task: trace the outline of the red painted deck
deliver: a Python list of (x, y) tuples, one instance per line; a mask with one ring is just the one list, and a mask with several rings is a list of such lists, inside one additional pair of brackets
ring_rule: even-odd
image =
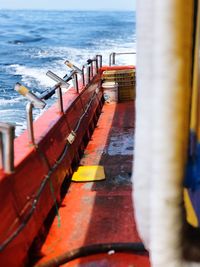
[[(110, 104), (104, 105), (101, 115), (91, 139), (80, 162), (80, 165), (103, 165), (105, 169), (106, 180), (97, 182), (77, 183), (72, 182), (59, 210), (59, 214), (61, 218), (61, 226), (59, 226), (56, 218), (51, 227), (45, 242), (40, 250), (43, 256), (36, 265), (43, 263), (65, 252), (76, 248), (93, 244), (103, 243), (124, 242), (140, 242), (136, 229), (133, 213), (131, 177), (133, 156), (134, 112), (134, 102)], [(144, 267), (149, 266), (148, 255), (136, 255), (129, 253), (116, 253), (111, 255), (105, 254), (100, 254), (75, 260), (70, 263), (65, 264), (65, 266), (124, 266)]]

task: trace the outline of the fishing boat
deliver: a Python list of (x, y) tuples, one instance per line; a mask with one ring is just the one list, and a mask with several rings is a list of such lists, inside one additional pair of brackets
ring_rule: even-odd
[[(2, 206), (1, 213), (1, 251), (0, 258), (2, 266), (58, 266), (71, 260), (71, 266), (93, 264), (100, 266), (106, 262), (107, 266), (128, 266), (131, 262), (135, 262), (142, 266), (149, 266), (148, 255), (138, 236), (133, 216), (131, 176), (132, 171), (134, 123), (135, 75), (135, 66), (119, 66), (115, 65), (116, 57), (119, 53), (111, 53), (109, 60), (109, 66), (102, 66), (102, 56), (98, 55), (88, 60), (82, 68), (76, 66), (68, 60), (64, 63), (71, 69), (70, 75), (61, 78), (49, 70), (46, 74), (56, 82), (55, 86), (45, 92), (39, 97), (32, 93), (29, 89), (18, 83), (15, 85), (15, 89), (28, 99), (27, 110), (27, 121), (28, 129), (13, 141), (14, 127), (5, 123), (1, 123), (2, 139), (2, 159), (3, 167), (1, 171), (1, 201), (7, 204)], [(34, 108), (44, 108), (46, 100), (56, 92), (58, 92), (58, 102), (46, 111), (33, 123), (32, 113)], [(66, 93), (62, 95), (62, 87), (68, 87), (71, 79), (74, 85), (68, 89)], [(81, 258), (82, 254), (88, 257)]]
[[(161, 1), (139, 0), (137, 7), (137, 66), (118, 66), (116, 58), (121, 52), (110, 54), (108, 65), (102, 65), (102, 55), (97, 55), (89, 59), (81, 68), (68, 60), (64, 61), (71, 72), (62, 78), (50, 70), (46, 73), (57, 84), (40, 95), (36, 95), (28, 88), (17, 82), (14, 89), (28, 99), (26, 110), (27, 114), (27, 130), (14, 140), (14, 126), (6, 123), (0, 123), (1, 140), (0, 201), (1, 199), (0, 226), (0, 258), (1, 266), (33, 266), (37, 267), (58, 266), (91, 266), (184, 267), (199, 267), (200, 263), (199, 154), (199, 106), (200, 102), (199, 85), (199, 42), (200, 6), (198, 1), (165, 0)], [(57, 91), (59, 99), (53, 106), (43, 112), (37, 120), (33, 120), (33, 109), (44, 109), (46, 102)], [(69, 81), (73, 81), (73, 86), (69, 87)]]

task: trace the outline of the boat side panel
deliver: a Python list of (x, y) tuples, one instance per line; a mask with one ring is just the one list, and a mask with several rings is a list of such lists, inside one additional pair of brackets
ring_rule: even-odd
[[(77, 132), (77, 137), (74, 143), (68, 147), (66, 155), (62, 154), (67, 144), (66, 138), (70, 131), (74, 129), (78, 120), (83, 114), (83, 109), (79, 95), (72, 93), (69, 97), (63, 96), (68, 100), (64, 104), (66, 109), (64, 114), (59, 114), (55, 106), (51, 108), (49, 112), (40, 117), (35, 126), (35, 135), (38, 143), (37, 148), (32, 147), (27, 141), (27, 132), (16, 141), (16, 151), (20, 151), (19, 144), (22, 148), (16, 159), (17, 165), (15, 174), (8, 176), (1, 177), (1, 184), (6, 183), (2, 188), (5, 192), (11, 191), (10, 197), (6, 195), (7, 205), (3, 206), (3, 194), (1, 194), (1, 205), (4, 210), (0, 215), (0, 219), (4, 220), (4, 224), (0, 226), (0, 232), (5, 234), (1, 238), (3, 241), (6, 237), (5, 229), (6, 225), (11, 225), (14, 220), (16, 222), (12, 232), (22, 225), (29, 215), (31, 209), (41, 186), (48, 174), (50, 174), (39, 197), (35, 208), (33, 214), (24, 228), (17, 236), (0, 254), (0, 259), (2, 266), (22, 266), (27, 255), (27, 251), (48, 213), (54, 203), (56, 198), (59, 198), (60, 188), (64, 178), (67, 174), (83, 140), (82, 140), (87, 131), (88, 127), (91, 123), (102, 98), (101, 90), (92, 102), (87, 114), (81, 122)], [(81, 95), (85, 95), (85, 101), (89, 102), (94, 91), (98, 85), (97, 82), (92, 89), (82, 91)], [(63, 157), (57, 166), (57, 162), (61, 154)], [(18, 257), (10, 257), (17, 252)], [(4, 218), (2, 216), (8, 213), (10, 215)], [(18, 192), (17, 196), (12, 192)], [(72, 108), (69, 104), (74, 103)]]

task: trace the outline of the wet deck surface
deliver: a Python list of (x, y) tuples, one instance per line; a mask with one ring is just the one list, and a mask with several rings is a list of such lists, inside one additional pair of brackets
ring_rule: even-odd
[[(91, 165), (100, 165), (104, 166), (106, 177), (104, 181), (81, 183), (71, 183), (67, 194), (65, 197), (59, 210), (59, 214), (61, 218), (61, 226), (58, 225), (57, 219), (55, 219), (43, 246), (41, 252), (44, 256), (40, 261), (42, 263), (58, 255), (76, 248), (93, 244), (120, 242), (139, 242), (140, 240), (137, 233), (133, 213), (132, 194), (131, 175), (132, 171), (133, 151), (134, 119), (134, 102), (127, 102), (129, 103), (105, 104), (104, 106), (96, 128), (81, 160), (80, 165), (90, 166)], [(108, 259), (108, 254), (104, 257), (94, 256), (77, 260), (64, 266), (139, 266), (149, 266), (147, 256), (136, 256), (128, 254), (118, 253), (121, 255), (115, 255)]]

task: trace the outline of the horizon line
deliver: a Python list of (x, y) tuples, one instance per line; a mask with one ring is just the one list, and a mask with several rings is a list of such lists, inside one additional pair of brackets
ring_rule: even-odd
[(113, 12), (111, 11), (118, 12), (130, 12), (137, 11), (134, 9), (64, 9), (44, 8), (1, 8), (0, 6), (0, 11), (63, 11), (63, 12), (67, 11), (71, 11), (88, 12), (92, 11), (97, 12), (101, 11), (108, 12)]

